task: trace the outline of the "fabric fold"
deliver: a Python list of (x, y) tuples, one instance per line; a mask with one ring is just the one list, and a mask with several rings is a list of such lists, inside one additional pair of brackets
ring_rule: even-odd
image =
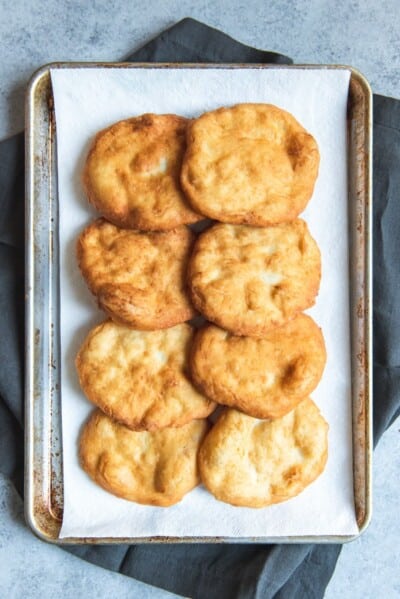
[(190, 18), (185, 18), (127, 57), (128, 62), (176, 62), (249, 63), (259, 63), (292, 64), (292, 59), (279, 53), (255, 49), (235, 40), (223, 32)]

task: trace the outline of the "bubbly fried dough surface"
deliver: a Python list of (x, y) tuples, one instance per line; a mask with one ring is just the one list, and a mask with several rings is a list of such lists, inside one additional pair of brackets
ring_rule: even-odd
[(319, 168), (319, 153), (316, 141), (296, 120), (291, 114), (275, 106), (266, 104), (241, 104), (231, 107), (218, 109), (204, 114), (190, 124), (187, 137), (188, 145), (183, 164), (181, 178), (182, 185), (194, 209), (209, 217), (223, 222), (264, 226), (288, 221), (296, 218), (305, 207), (312, 195)]
[(204, 420), (193, 421), (178, 429), (167, 428), (160, 431), (150, 432), (146, 431), (138, 432), (132, 431), (109, 418), (100, 411), (96, 409), (84, 427), (80, 440), (80, 461), (83, 468), (94, 481), (106, 490), (120, 497), (143, 504), (159, 506), (170, 506), (180, 501), (183, 496), (199, 484), (197, 457), (199, 447), (208, 429), (208, 423)]
[(88, 226), (79, 237), (77, 247), (78, 262), (83, 276), (92, 292), (97, 298), (100, 307), (115, 321), (142, 330), (152, 330), (170, 327), (190, 319), (195, 315), (195, 311), (189, 299), (186, 287), (186, 274), (187, 264), (194, 240), (194, 234), (186, 227), (180, 227), (166, 232), (142, 232), (118, 228), (101, 217)]
[(194, 388), (186, 373), (189, 348), (192, 340), (193, 332), (189, 325), (183, 324), (164, 330), (148, 332), (133, 330), (110, 321), (106, 321), (90, 331), (76, 358), (76, 365), (81, 386), (87, 398), (110, 417), (134, 430), (154, 430), (166, 427), (180, 427), (193, 419), (204, 418), (214, 410), (216, 404), (204, 396)]
[(232, 409), (228, 409), (223, 413), (206, 438), (199, 453), (199, 463), (201, 479), (205, 486), (217, 499), (234, 505), (260, 508), (286, 500), (297, 495), (321, 474), (326, 464), (328, 452), (327, 443), (328, 425), (311, 399), (307, 398), (293, 410), (283, 417), (275, 420), (259, 420)]
[(94, 139), (86, 160), (83, 175), (83, 183), (89, 202), (105, 217), (118, 226), (146, 230), (167, 230), (183, 224), (196, 222), (202, 218), (191, 209), (180, 186), (180, 174), (182, 158), (186, 145), (186, 131), (188, 120), (176, 115), (147, 114), (118, 122), (98, 133)]
[(261, 339), (235, 336), (213, 325), (207, 326), (197, 332), (191, 354), (191, 367), (192, 379), (205, 394), (219, 403), (233, 407), (257, 418), (277, 418), (287, 413), (314, 390), (321, 378), (326, 361), (326, 352), (322, 332), (314, 321), (308, 315), (300, 314), (286, 324), (274, 329)]
[(313, 305), (319, 289), (321, 270), (320, 252), (304, 221), (298, 219), (292, 222), (265, 228), (257, 228), (240, 225), (218, 224), (203, 232), (197, 240), (189, 264), (188, 279), (194, 306), (211, 321), (238, 335), (262, 337), (270, 330), (286, 322), (300, 312)]

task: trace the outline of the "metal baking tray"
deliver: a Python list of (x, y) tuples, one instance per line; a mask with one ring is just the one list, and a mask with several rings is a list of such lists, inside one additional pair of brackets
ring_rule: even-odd
[(104, 538), (59, 538), (63, 508), (60, 369), (59, 306), (58, 209), (56, 157), (56, 129), (50, 73), (51, 68), (79, 68), (108, 67), (125, 69), (156, 68), (241, 68), (238, 64), (178, 64), (84, 63), (57, 63), (44, 67), (34, 74), (28, 87), (26, 105), (26, 363), (25, 410), (25, 513), (28, 524), (38, 536), (50, 542), (62, 543), (215, 542), (345, 542), (356, 538), (369, 524), (372, 507), (371, 487), (372, 451), (372, 239), (371, 231), (372, 95), (369, 85), (360, 73), (349, 67), (326, 65), (279, 66), (275, 65), (246, 65), (246, 68), (319, 69), (348, 68), (351, 72), (348, 105), (348, 196), (350, 251), (349, 271), (351, 312), (353, 465), (355, 510), (359, 533), (354, 536), (311, 536), (233, 538), (188, 537)]

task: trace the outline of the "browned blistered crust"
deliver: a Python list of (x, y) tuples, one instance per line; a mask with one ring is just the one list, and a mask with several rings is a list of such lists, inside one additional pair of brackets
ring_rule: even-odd
[(296, 120), (291, 114), (275, 106), (267, 104), (240, 104), (206, 113), (190, 123), (187, 136), (187, 148), (182, 167), (181, 184), (195, 211), (222, 222), (264, 226), (293, 220), (303, 211), (312, 195), (319, 168), (319, 153), (316, 141)]
[(188, 377), (187, 368), (188, 354), (193, 334), (192, 328), (186, 324), (181, 324), (171, 328), (157, 331), (137, 331), (110, 321), (106, 321), (90, 331), (76, 357), (76, 366), (81, 386), (87, 398), (113, 419), (134, 430), (154, 430), (166, 427), (181, 427), (193, 419), (206, 418), (215, 408), (215, 403), (200, 393), (193, 385)]
[(96, 297), (100, 307), (115, 321), (142, 330), (152, 330), (170, 327), (191, 319), (195, 314), (186, 287), (186, 273), (188, 261), (195, 237), (191, 231), (183, 226), (166, 232), (142, 232), (118, 228), (101, 217), (89, 225), (81, 234), (77, 243), (77, 251), (78, 263), (83, 276), (91, 291)]
[(144, 230), (164, 230), (171, 229), (183, 224), (194, 223), (202, 218), (191, 209), (181, 188), (180, 181), (181, 164), (186, 145), (186, 128), (189, 120), (176, 115), (143, 114), (144, 115), (120, 121), (101, 131), (94, 138), (87, 157), (83, 173), (83, 184), (89, 202), (107, 219), (120, 227)]
[(310, 234), (305, 221), (298, 219), (292, 222), (263, 228), (258, 228), (241, 225), (218, 224), (203, 232), (197, 239), (189, 264), (188, 281), (194, 306), (209, 320), (235, 334), (247, 336), (262, 337), (272, 329), (283, 324), (300, 312), (312, 306), (318, 293), (321, 275), (321, 261), (319, 248)]
[(256, 418), (277, 418), (286, 414), (315, 389), (321, 378), (326, 361), (325, 343), (320, 328), (308, 315), (300, 314), (286, 324), (274, 329), (263, 338), (255, 338), (235, 336), (213, 325), (205, 326), (196, 333), (191, 353), (191, 371), (192, 379), (203, 393), (217, 402), (240, 410)]

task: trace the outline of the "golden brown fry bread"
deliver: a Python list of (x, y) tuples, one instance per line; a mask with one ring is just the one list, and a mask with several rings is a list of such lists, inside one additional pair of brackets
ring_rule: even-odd
[(289, 223), (263, 228), (223, 224), (215, 225), (201, 234), (197, 240), (189, 264), (188, 280), (194, 306), (211, 321), (236, 334), (258, 337), (262, 337), (273, 328), (286, 322), (302, 311), (313, 305), (318, 292), (321, 274), (320, 252), (304, 221), (298, 219)]
[(217, 499), (234, 505), (260, 508), (286, 500), (297, 495), (302, 491), (321, 474), (326, 464), (328, 452), (327, 445), (328, 425), (311, 399), (307, 398), (292, 411), (283, 417), (275, 420), (259, 420), (232, 409), (228, 409), (223, 413), (206, 438), (199, 453), (199, 463), (201, 479), (205, 486)]
[(197, 332), (191, 354), (191, 372), (193, 381), (209, 397), (217, 402), (240, 410), (256, 418), (278, 418), (287, 413), (314, 390), (321, 378), (326, 361), (326, 352), (322, 332), (314, 321), (308, 316), (300, 314), (283, 326), (274, 329), (261, 339), (235, 336), (213, 325), (207, 326)]
[(87, 157), (83, 175), (83, 182), (89, 202), (106, 218), (120, 227), (147, 230), (164, 230), (171, 229), (183, 224), (195, 222), (203, 218), (193, 212), (184, 195), (179, 182), (182, 159), (186, 144), (186, 131), (188, 120), (180, 116), (170, 115), (145, 114), (141, 116), (121, 121), (114, 124), (96, 135)]
[(88, 226), (79, 237), (77, 247), (78, 262), (82, 273), (91, 291), (97, 298), (100, 307), (115, 321), (142, 330), (152, 330), (170, 327), (190, 319), (195, 315), (195, 311), (189, 299), (186, 287), (186, 269), (191, 249), (195, 238), (192, 232), (186, 227), (180, 227), (166, 232), (141, 232), (118, 228), (101, 217)]
[(316, 141), (296, 120), (291, 114), (275, 106), (267, 104), (241, 104), (205, 113), (191, 123), (188, 129), (188, 145), (183, 164), (181, 178), (182, 186), (195, 210), (209, 217), (223, 222), (264, 226), (292, 220), (302, 212), (312, 195), (319, 168), (319, 153)]
[(194, 419), (207, 417), (215, 408), (215, 404), (195, 389), (186, 374), (188, 353), (194, 331), (189, 325), (183, 324), (164, 330), (150, 332), (136, 331), (110, 321), (106, 321), (90, 331), (76, 358), (76, 365), (81, 386), (87, 398), (109, 416), (135, 430), (154, 430), (166, 427), (179, 427)]
[(178, 429), (167, 428), (159, 431), (151, 432), (146, 431), (138, 432), (132, 431), (103, 414), (100, 410), (95, 410), (85, 426), (80, 439), (80, 461), (83, 468), (94, 481), (106, 490), (120, 497), (143, 504), (159, 506), (170, 506), (180, 501), (183, 496), (199, 484), (197, 457), (199, 447), (208, 429), (208, 423), (204, 420), (193, 421)]

